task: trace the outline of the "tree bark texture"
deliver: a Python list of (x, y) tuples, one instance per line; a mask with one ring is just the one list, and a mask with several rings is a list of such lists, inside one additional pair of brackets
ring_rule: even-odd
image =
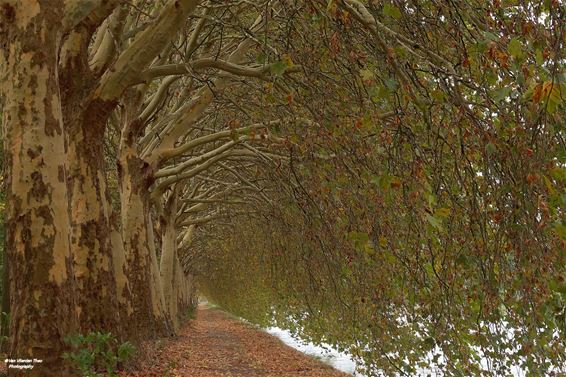
[(67, 36), (61, 52), (60, 68), (63, 117), (68, 149), (69, 172), (67, 180), (70, 199), (71, 217), (71, 248), (74, 264), (74, 272), (77, 284), (77, 298), (80, 332), (84, 334), (94, 331), (111, 332), (120, 336), (122, 332), (119, 321), (115, 273), (113, 265), (113, 250), (110, 221), (110, 207), (104, 157), (104, 134), (107, 121), (114, 104), (91, 98), (90, 93), (94, 87), (95, 80), (89, 68), (87, 48), (91, 33), (87, 30), (79, 28)]
[(60, 356), (67, 349), (63, 338), (77, 330), (77, 312), (69, 235), (71, 230), (66, 180), (67, 174), (67, 158), (58, 81), (58, 54), (61, 38), (62, 4), (52, 1), (5, 1), (0, 4), (0, 71), (1, 88), (5, 98), (3, 118), (5, 163), (8, 179), (6, 183), (7, 198), (6, 227), (10, 282), (10, 358), (36, 358), (44, 361), (25, 374), (28, 376), (73, 376), (72, 372)]
[(140, 338), (150, 338), (166, 335), (170, 335), (174, 333), (171, 322), (166, 310), (156, 253), (152, 222), (150, 216), (150, 205), (149, 188), (152, 178), (151, 167), (137, 156), (131, 134), (122, 138), (120, 149), (119, 176), (121, 186), (122, 232), (124, 247), (128, 269), (128, 280), (131, 291), (135, 322), (129, 325), (136, 327), (130, 330)]

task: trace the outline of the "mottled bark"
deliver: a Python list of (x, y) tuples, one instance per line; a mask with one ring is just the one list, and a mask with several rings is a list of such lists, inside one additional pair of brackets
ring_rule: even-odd
[(177, 210), (177, 193), (174, 189), (164, 208), (161, 221), (162, 237), (161, 252), (160, 269), (160, 273), (166, 307), (173, 323), (175, 331), (179, 329), (178, 306), (178, 301), (179, 287), (175, 287), (174, 276), (174, 272), (177, 249), (177, 243), (176, 238), (177, 234), (175, 221)]
[[(137, 156), (133, 143), (126, 144), (121, 162), (123, 168), (123, 235), (111, 222), (103, 153), (104, 132), (108, 116), (134, 77), (144, 69), (173, 37), (199, 2), (194, 0), (170, 1), (161, 14), (130, 46), (98, 82), (99, 76), (112, 59), (105, 61), (93, 75), (87, 61), (87, 49), (94, 31), (112, 11), (118, 1), (65, 2), (61, 0), (8, 0), (0, 2), (0, 88), (6, 99), (3, 116), (7, 185), (6, 240), (10, 269), (10, 302), (12, 309), (10, 328), (10, 356), (16, 358), (36, 358), (45, 360), (42, 365), (33, 369), (30, 376), (73, 375), (59, 357), (65, 346), (62, 337), (76, 332), (105, 331), (122, 334), (121, 324), (131, 325), (137, 338), (171, 333), (171, 325), (164, 304), (150, 218), (148, 189), (152, 175)], [(128, 275), (136, 280), (129, 285)]]
[(174, 262), (173, 279), (174, 297), (177, 302), (178, 318), (181, 320), (185, 319), (185, 315), (189, 308), (196, 306), (195, 293), (196, 295), (192, 276), (184, 273), (183, 268), (177, 255)]
[(79, 27), (68, 35), (61, 51), (60, 72), (60, 83), (62, 99), (64, 125), (68, 144), (69, 172), (67, 180), (71, 207), (71, 250), (73, 255), (74, 269), (78, 292), (77, 298), (80, 332), (84, 334), (94, 331), (111, 332), (120, 336), (121, 330), (118, 313), (118, 302), (114, 272), (110, 220), (103, 145), (105, 128), (108, 116), (114, 105), (90, 99), (89, 93), (93, 89), (95, 81), (87, 63), (87, 46), (90, 39), (91, 31)]
[[(2, 296), (1, 311), (2, 313), (0, 319), (0, 337), (9, 337), (9, 329), (8, 316), (3, 313), (10, 313), (10, 306), (9, 287), (10, 281), (8, 271), (9, 273), (9, 261), (8, 257), (6, 241), (5, 236), (3, 243), (4, 243), (2, 253), (3, 253), (2, 260), (3, 264), (2, 277)], [(9, 351), (7, 342), (2, 342), (1, 344), (0, 351), (5, 353)]]
[(128, 267), (124, 248), (124, 244), (121, 231), (118, 225), (117, 213), (111, 214), (111, 228), (112, 250), (112, 255), (118, 305), (118, 316), (120, 320), (122, 339), (131, 339), (135, 337), (129, 332), (130, 328), (127, 324), (136, 319), (132, 317), (133, 313), (132, 299), (130, 287), (128, 280)]
[(162, 241), (161, 248), (160, 272), (166, 306), (176, 331), (178, 330), (186, 312), (192, 304), (194, 292), (192, 283), (189, 278), (184, 272), (180, 262), (178, 254), (177, 229), (177, 207), (178, 199), (176, 190), (174, 188), (164, 207), (161, 222)]
[(10, 358), (42, 358), (43, 362), (27, 372), (25, 376), (72, 376), (73, 372), (60, 356), (66, 349), (63, 337), (77, 331), (77, 314), (69, 235), (70, 231), (68, 196), (66, 181), (67, 161), (58, 82), (57, 54), (60, 42), (62, 4), (56, 1), (40, 1), (31, 0), (0, 3), (0, 82), (5, 101), (3, 117), (7, 204), (6, 217), (6, 230), (10, 280)]
[(132, 295), (133, 313), (134, 322), (128, 324), (132, 327), (128, 329), (139, 338), (148, 338), (174, 334), (170, 319), (167, 314), (159, 275), (152, 224), (149, 211), (150, 207), (149, 188), (152, 182), (152, 174), (151, 167), (138, 157), (134, 145), (134, 129), (131, 133), (126, 130), (121, 142), (119, 162), (119, 174), (121, 187), (122, 231), (124, 246), (128, 268), (128, 279)]

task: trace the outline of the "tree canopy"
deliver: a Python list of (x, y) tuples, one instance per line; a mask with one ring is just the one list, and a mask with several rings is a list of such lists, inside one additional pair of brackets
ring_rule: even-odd
[(77, 372), (60, 357), (68, 349), (64, 336), (102, 330), (135, 342), (175, 333), (199, 294), (254, 322), (290, 328), (311, 340), (349, 351), (364, 364), (366, 375), (414, 375), (422, 366), (435, 367), (447, 375), (508, 375), (516, 365), (536, 376), (564, 372), (566, 319), (566, 151), (564, 138), (566, 85), (564, 66), (566, 9), (560, 1), (497, 0), (493, 1), (380, 0), (146, 1), (26, 1), (0, 0), (0, 74), (6, 231), (4, 311), (10, 311), (8, 355), (46, 359), (38, 376)]

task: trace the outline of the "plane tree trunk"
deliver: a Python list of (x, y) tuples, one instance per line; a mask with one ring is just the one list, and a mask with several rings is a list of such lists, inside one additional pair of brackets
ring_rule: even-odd
[(139, 135), (135, 123), (125, 125), (120, 145), (119, 158), (119, 173), (122, 216), (122, 234), (128, 270), (128, 276), (132, 297), (134, 323), (130, 323), (132, 333), (141, 338), (149, 338), (167, 335), (173, 335), (174, 331), (166, 309), (157, 260), (152, 220), (150, 214), (150, 200), (149, 189), (153, 181), (152, 167), (137, 155), (136, 140)]
[(173, 192), (166, 202), (161, 219), (161, 223), (162, 241), (161, 250), (160, 273), (166, 306), (176, 331), (178, 330), (186, 312), (192, 304), (194, 292), (191, 278), (185, 274), (182, 267), (179, 259), (177, 237), (178, 233), (176, 220), (178, 199), (176, 190), (173, 187)]
[(0, 6), (0, 85), (5, 98), (3, 113), (5, 167), (7, 175), (6, 188), (6, 244), (9, 261), (10, 293), (9, 358), (43, 359), (43, 363), (30, 370), (27, 376), (72, 376), (73, 372), (61, 358), (66, 346), (63, 338), (77, 330), (77, 310), (69, 234), (71, 229), (66, 179), (68, 166), (58, 81), (57, 54), (61, 40), (61, 6), (51, 6), (35, 1), (14, 3), (3, 2)]
[(168, 312), (172, 320), (175, 331), (178, 331), (180, 325), (178, 315), (178, 296), (180, 287), (176, 286), (174, 281), (175, 275), (175, 266), (177, 243), (176, 238), (177, 234), (175, 221), (177, 209), (177, 191), (174, 189), (167, 201), (161, 218), (162, 240), (160, 267), (160, 273), (164, 296)]
[(115, 104), (105, 103), (90, 96), (96, 82), (88, 66), (87, 49), (91, 31), (79, 27), (68, 36), (63, 45), (60, 64), (61, 78), (60, 84), (62, 97), (63, 115), (68, 147), (69, 174), (67, 180), (70, 200), (71, 216), (71, 248), (74, 264), (74, 272), (77, 284), (77, 298), (80, 332), (84, 334), (94, 331), (111, 332), (117, 335), (123, 334), (118, 313), (118, 299), (116, 291), (116, 280), (113, 264), (113, 251), (106, 169), (104, 157), (104, 133), (108, 117)]

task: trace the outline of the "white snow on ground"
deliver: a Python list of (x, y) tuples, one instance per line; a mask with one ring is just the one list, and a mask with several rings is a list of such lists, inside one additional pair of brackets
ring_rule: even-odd
[[(337, 351), (327, 344), (320, 346), (304, 340), (292, 335), (290, 331), (276, 327), (263, 328), (264, 331), (278, 338), (285, 344), (305, 354), (320, 360), (336, 369), (344, 372), (350, 374), (355, 377), (366, 377), (366, 375), (356, 371), (356, 368), (362, 366), (357, 364), (349, 353)], [(413, 377), (440, 377), (444, 374), (435, 367), (420, 369)], [(511, 369), (511, 375), (514, 377), (524, 377), (528, 374), (519, 365), (513, 365)], [(444, 358), (440, 349), (437, 346), (429, 355), (428, 359), (432, 361), (434, 354), (441, 354), (439, 358), (440, 364)], [(486, 358), (482, 357), (480, 363), (485, 370), (489, 370), (489, 362)], [(204, 306), (208, 306), (208, 301), (200, 299), (199, 304)], [(242, 318), (238, 318), (243, 322), (253, 325), (252, 323)], [(512, 336), (512, 331), (507, 328), (508, 336)], [(566, 370), (566, 365), (563, 370), (556, 369), (557, 373)], [(475, 350), (481, 356), (482, 353), (480, 349)]]
[[(339, 352), (331, 347), (330, 345), (318, 346), (312, 343), (303, 341), (299, 338), (293, 336), (290, 331), (275, 327), (271, 327), (264, 330), (268, 333), (279, 338), (282, 342), (291, 347), (310, 356), (314, 357), (330, 365), (336, 369), (353, 375), (357, 377), (365, 377), (364, 375), (356, 371), (356, 363), (351, 355), (343, 352)], [(435, 377), (444, 375), (441, 372), (431, 368), (432, 369), (422, 369), (417, 372), (416, 377), (423, 377), (428, 376)], [(511, 371), (513, 377), (525, 377), (527, 373), (518, 366), (514, 366)], [(487, 359), (482, 359), (481, 363), (483, 367), (487, 369), (488, 363)]]
[(293, 337), (289, 331), (276, 327), (271, 327), (264, 330), (268, 333), (279, 338), (282, 342), (291, 347), (310, 356), (314, 357), (330, 365), (334, 368), (344, 372), (349, 373), (355, 376), (363, 377), (363, 375), (355, 372), (356, 364), (350, 355), (346, 353), (339, 352), (333, 349), (328, 345), (324, 348), (309, 342), (305, 342), (297, 338)]

